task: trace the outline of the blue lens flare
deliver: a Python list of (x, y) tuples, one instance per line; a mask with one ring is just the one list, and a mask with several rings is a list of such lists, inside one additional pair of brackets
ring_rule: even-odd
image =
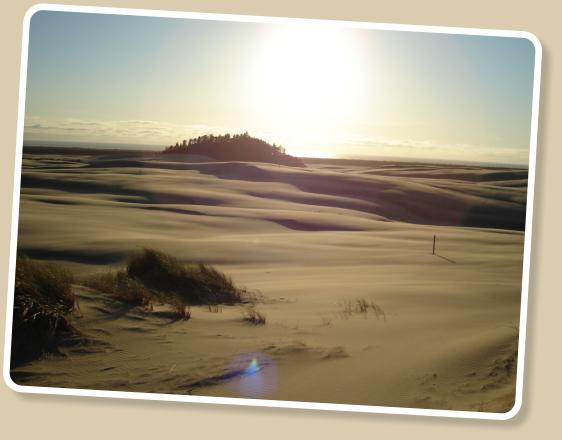
[(258, 398), (270, 397), (276, 388), (277, 382), (277, 372), (275, 362), (270, 357), (263, 353), (260, 352), (256, 353), (245, 353), (238, 356), (234, 359), (229, 368), (230, 372), (238, 372), (226, 386), (239, 397)]
[(253, 357), (249, 364), (245, 370), (245, 375), (250, 375), (254, 374), (258, 372), (260, 367), (259, 366), (258, 361), (256, 357)]

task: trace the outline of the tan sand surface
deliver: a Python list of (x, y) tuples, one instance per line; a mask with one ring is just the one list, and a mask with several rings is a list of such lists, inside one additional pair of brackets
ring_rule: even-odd
[[(65, 263), (78, 277), (123, 265), (129, 253), (146, 246), (160, 249), (186, 261), (210, 263), (230, 275), (236, 283), (264, 295), (256, 307), (268, 317), (264, 326), (252, 326), (242, 320), (243, 306), (223, 306), (218, 313), (194, 306), (190, 321), (171, 321), (164, 305), (149, 311), (116, 305), (106, 294), (75, 285), (81, 311), (73, 318), (80, 330), (91, 338), (91, 344), (66, 350), (66, 356), (50, 356), (12, 370), (16, 383), (31, 385), (342, 403), (503, 412), (513, 406), (521, 284), (527, 170), (445, 165), (388, 163), (350, 164), (314, 163), (303, 169), (256, 163), (223, 163), (149, 156), (97, 156), (28, 154), (23, 161), (18, 248), (31, 257)], [(357, 311), (356, 302), (363, 299), (380, 307), (384, 314)], [(437, 255), (432, 255), (432, 236), (437, 235)]]

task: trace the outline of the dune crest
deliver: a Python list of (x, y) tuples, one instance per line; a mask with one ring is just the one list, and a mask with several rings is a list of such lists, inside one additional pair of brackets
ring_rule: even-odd
[[(51, 154), (34, 152), (24, 155), (18, 249), (34, 259), (58, 262), (83, 277), (124, 269), (128, 256), (142, 248), (161, 249), (180, 261), (212, 265), (255, 296), (255, 325), (243, 304), (209, 304), (195, 301), (189, 306), (190, 319), (175, 319), (171, 304), (118, 306), (111, 292), (84, 287), (81, 281), (72, 287), (82, 315), (72, 315), (72, 321), (94, 344), (62, 348), (65, 356), (50, 356), (13, 368), (12, 376), (18, 383), (49, 386), (240, 397), (501, 412), (510, 410), (514, 396), (521, 283), (527, 171), (471, 166), (393, 163), (353, 163), (313, 160), (304, 168), (253, 162), (222, 162), (198, 156), (192, 160), (172, 154)], [(432, 254), (433, 237), (436, 236), (436, 253)]]

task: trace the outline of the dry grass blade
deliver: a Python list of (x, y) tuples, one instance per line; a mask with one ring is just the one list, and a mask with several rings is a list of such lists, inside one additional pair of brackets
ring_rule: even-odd
[(366, 299), (361, 298), (354, 300), (348, 300), (343, 303), (343, 310), (340, 315), (343, 319), (347, 319), (355, 314), (360, 314), (366, 317), (371, 310), (377, 319), (382, 319), (386, 322), (386, 314), (384, 310), (377, 304), (372, 301), (369, 303)]
[(190, 306), (188, 306), (182, 303), (177, 303), (173, 305), (173, 312), (174, 310), (176, 320), (189, 320), (191, 317), (191, 310)]
[(83, 284), (89, 287), (111, 295), (117, 300), (141, 307), (150, 308), (153, 302), (154, 296), (149, 290), (136, 280), (128, 276), (125, 271), (119, 271), (95, 275), (85, 280)]
[(208, 311), (212, 313), (218, 313), (222, 312), (222, 305), (216, 304), (209, 304), (208, 307)]
[(68, 318), (77, 305), (72, 288), (73, 279), (70, 273), (60, 266), (52, 264), (41, 263), (30, 259), (26, 256), (18, 255), (16, 262), (11, 357), (12, 366), (37, 358), (45, 353), (58, 353), (60, 346), (76, 340), (77, 332)]
[(253, 307), (248, 307), (245, 309), (244, 316), (243, 320), (255, 326), (264, 325), (266, 322), (266, 317), (264, 313), (258, 311)]

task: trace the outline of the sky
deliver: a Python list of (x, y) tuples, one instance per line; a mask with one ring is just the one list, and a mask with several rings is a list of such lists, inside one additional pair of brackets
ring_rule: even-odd
[(282, 144), (289, 154), (300, 156), (346, 158), (399, 158), (527, 165), (529, 153), (534, 63), (534, 46), (527, 39), (362, 29), (306, 23), (273, 24), (41, 11), (31, 18), (28, 58), (24, 142), (52, 141), (140, 145), (157, 148), (204, 134), (247, 133), (273, 143)]

